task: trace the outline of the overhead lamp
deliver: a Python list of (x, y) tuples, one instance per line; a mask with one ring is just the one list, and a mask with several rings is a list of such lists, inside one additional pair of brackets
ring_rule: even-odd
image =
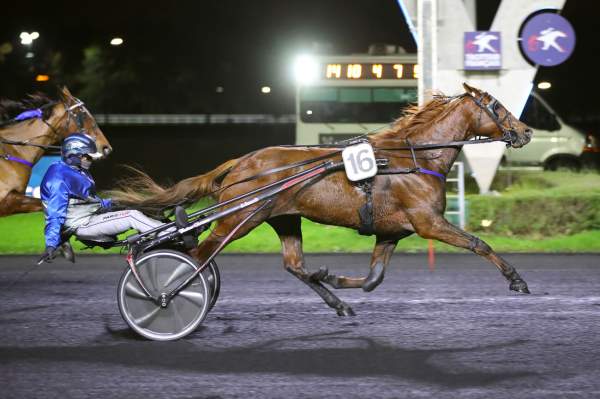
[(39, 33), (34, 31), (35, 32), (28, 33), (30, 32), (21, 32), (19, 36), (21, 40), (21, 44), (26, 45), (30, 45), (34, 42), (33, 41), (40, 37)]
[(547, 81), (542, 81), (544, 82), (539, 82), (537, 86), (538, 89), (545, 90), (551, 88), (551, 83)]

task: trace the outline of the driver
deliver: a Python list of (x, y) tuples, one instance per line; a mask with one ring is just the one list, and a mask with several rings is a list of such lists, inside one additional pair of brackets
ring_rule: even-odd
[(63, 142), (61, 148), (61, 160), (50, 166), (41, 183), (41, 199), (44, 206), (46, 218), (45, 229), (45, 251), (41, 259), (48, 262), (54, 258), (56, 249), (61, 245), (61, 233), (74, 234), (79, 238), (97, 241), (112, 241), (116, 235), (130, 229), (134, 229), (142, 233), (164, 224), (147, 216), (136, 210), (128, 210), (110, 211), (112, 204), (111, 199), (103, 199), (96, 194), (95, 183), (89, 171), (93, 159), (92, 155), (97, 152), (95, 140), (87, 134), (76, 133), (67, 137)]

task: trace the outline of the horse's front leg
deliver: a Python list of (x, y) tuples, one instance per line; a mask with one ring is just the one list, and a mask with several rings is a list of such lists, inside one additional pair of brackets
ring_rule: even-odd
[(440, 215), (424, 214), (418, 214), (412, 213), (409, 217), (418, 235), (427, 239), (435, 239), (451, 245), (467, 249), (487, 259), (495, 265), (509, 282), (509, 289), (517, 292), (529, 294), (530, 292), (526, 283), (521, 277), (514, 267), (496, 253), (489, 245), (479, 238), (469, 234), (450, 223)]
[(5, 195), (0, 202), (0, 217), (20, 213), (24, 213), (35, 212), (43, 210), (43, 207), (40, 199), (36, 198), (28, 197), (22, 194), (12, 191)]
[[(344, 288), (361, 288), (368, 293), (373, 290), (383, 281), (385, 270), (388, 264), (392, 254), (400, 238), (395, 237), (393, 238), (377, 236), (375, 246), (372, 255), (370, 266), (370, 272), (368, 276), (359, 278), (339, 276), (329, 274), (327, 268), (322, 268), (317, 272), (313, 273), (310, 277), (324, 282), (337, 289)], [(412, 233), (407, 233), (404, 237)]]

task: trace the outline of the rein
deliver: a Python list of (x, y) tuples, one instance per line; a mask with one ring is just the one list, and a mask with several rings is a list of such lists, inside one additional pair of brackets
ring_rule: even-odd
[(36, 136), (31, 139), (24, 141), (16, 141), (12, 140), (0, 139), (0, 143), (5, 144), (19, 146), (26, 146), (37, 147), (42, 149), (46, 149), (59, 150), (62, 148), (60, 146), (50, 145), (45, 145), (30, 143), (29, 141), (37, 138), (45, 136), (46, 135), (39, 135), (41, 136)]
[[(55, 106), (59, 102), (52, 101), (38, 108), (24, 111), (15, 117), (5, 122), (0, 122), (0, 127), (2, 127), (33, 119), (39, 119), (50, 128), (53, 134), (60, 139), (59, 131), (47, 121), (43, 116), (43, 109)], [(1, 144), (17, 146), (27, 146), (36, 147), (45, 150), (61, 150), (61, 146), (51, 145), (43, 145), (30, 142), (36, 139), (47, 135), (45, 133), (26, 140), (20, 140), (0, 139)], [(67, 116), (67, 127), (72, 117), (74, 118), (79, 130), (83, 129), (83, 117), (82, 113), (72, 116), (73, 110), (85, 105), (82, 101), (77, 99), (76, 103), (68, 107), (65, 105), (65, 113)], [(33, 163), (24, 159), (10, 155), (9, 154), (0, 155), (0, 159), (20, 163), (33, 168)]]
[(501, 139), (490, 139), (492, 138), (484, 139), (467, 140), (457, 141), (452, 141), (444, 143), (421, 144), (405, 146), (384, 148), (374, 147), (375, 150), (385, 150), (389, 151), (394, 150), (405, 150), (409, 151), (416, 150), (423, 150), (436, 149), (447, 148), (460, 147), (464, 145), (477, 144), (481, 144), (495, 142), (503, 142), (508, 144), (504, 137)]
[[(488, 143), (501, 141), (509, 145), (511, 145), (507, 138), (503, 136), (501, 139), (479, 139), (471, 140), (453, 141), (442, 143), (420, 144), (397, 147), (374, 147), (374, 150), (386, 150), (390, 151), (393, 150), (420, 150), (437, 149), (459, 147), (464, 145)], [(297, 145), (281, 145), (278, 147), (293, 148), (345, 148), (352, 145), (368, 141), (365, 137), (368, 135), (361, 135), (354, 138), (350, 139), (343, 142), (332, 144)]]
[[(482, 103), (487, 93), (482, 93), (478, 99), (467, 93), (456, 96), (448, 97), (450, 101), (457, 98), (469, 97), (478, 105), (482, 112), (485, 111), (496, 124), (504, 135), (499, 139), (482, 139), (451, 141), (443, 143), (412, 144), (406, 138), (407, 146), (374, 148), (375, 151), (411, 151), (410, 157), (413, 161), (414, 167), (408, 168), (385, 169), (388, 163), (387, 159), (377, 159), (384, 168), (377, 174), (399, 174), (422, 173), (437, 177), (444, 182), (446, 178), (445, 174), (418, 166), (415, 151), (461, 147), (465, 145), (482, 144), (496, 142), (503, 142), (509, 147), (515, 139), (516, 135), (509, 118), (509, 128), (504, 127), (503, 123), (508, 117), (508, 111), (501, 121), (496, 111), (501, 104), (491, 95), (492, 100), (487, 104)], [(282, 145), (278, 147), (291, 148), (312, 148), (335, 149), (333, 152), (317, 157), (270, 169), (224, 186), (205, 195), (209, 196), (225, 190), (235, 185), (243, 183), (280, 172), (306, 165), (338, 155), (344, 148), (359, 143), (368, 142), (368, 135), (374, 132), (370, 132), (359, 136), (333, 144), (297, 145)], [(373, 131), (381, 130), (381, 126)]]

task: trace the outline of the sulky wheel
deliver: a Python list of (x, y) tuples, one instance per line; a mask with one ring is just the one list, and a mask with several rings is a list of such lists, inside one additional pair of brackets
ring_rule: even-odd
[[(203, 320), (208, 312), (212, 295), (204, 273), (200, 273), (191, 283), (175, 295), (165, 308), (147, 297), (129, 267), (121, 277), (118, 288), (118, 303), (120, 312), (123, 318), (130, 327), (139, 334), (148, 339), (165, 341), (179, 339), (194, 331)], [(169, 250), (156, 250), (142, 255), (135, 263), (141, 280), (152, 295), (156, 297), (163, 293), (168, 293), (192, 274), (198, 267), (192, 258), (180, 252)]]
[(202, 272), (206, 280), (210, 290), (211, 294), (211, 299), (209, 303), (208, 311), (212, 310), (219, 296), (221, 283), (220, 280), (220, 273), (216, 263), (213, 259), (209, 264), (207, 268)]

